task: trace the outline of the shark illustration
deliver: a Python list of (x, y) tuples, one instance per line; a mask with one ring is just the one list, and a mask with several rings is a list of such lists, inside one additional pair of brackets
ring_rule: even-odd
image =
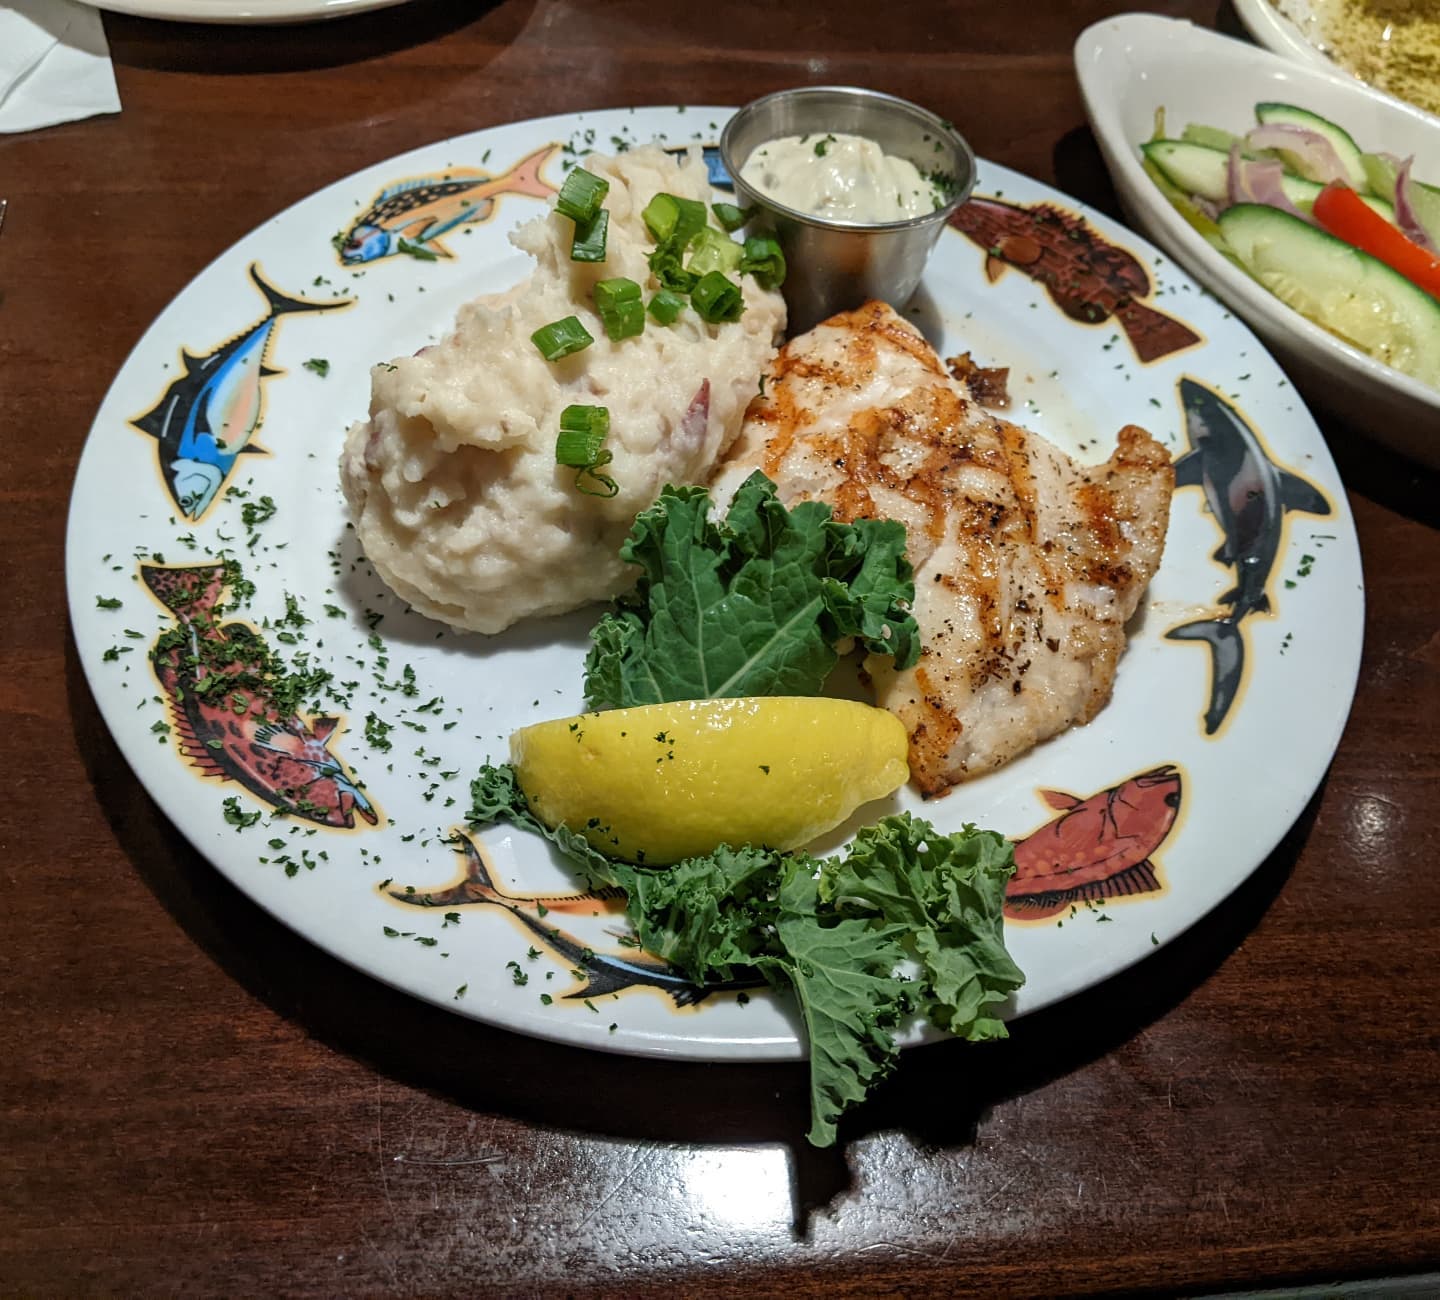
[(267, 354), (280, 318), (293, 313), (325, 311), (350, 305), (350, 298), (317, 303), (288, 297), (264, 280), (256, 264), (249, 266), (249, 276), (268, 304), (266, 315), (206, 355), (196, 356), (181, 348), (184, 373), (171, 382), (153, 409), (129, 421), (135, 428), (155, 439), (162, 474), (177, 508), (189, 519), (198, 520), (212, 504), (242, 454), (262, 452), (251, 440), (262, 418), (263, 381), (282, 372), (267, 364)]
[(1205, 642), (1211, 650), (1212, 666), (1210, 701), (1204, 716), (1206, 734), (1214, 734), (1225, 720), (1243, 681), (1246, 649), (1242, 621), (1252, 613), (1270, 611), (1269, 591), (1284, 533), (1284, 517), (1287, 510), (1328, 516), (1333, 510), (1324, 494), (1308, 482), (1269, 459), (1253, 430), (1221, 396), (1196, 381), (1185, 377), (1178, 384), (1191, 448), (1175, 462), (1175, 488), (1201, 486), (1210, 511), (1225, 537), (1213, 558), (1235, 570), (1236, 584), (1219, 597), (1218, 604), (1229, 607), (1223, 614), (1177, 626), (1165, 634), (1169, 640)]
[[(424, 891), (390, 890), (392, 899), (415, 906), (449, 908), (471, 904), (489, 904), (505, 909), (539, 941), (585, 978), (582, 986), (562, 996), (568, 999), (592, 998), (639, 986), (655, 987), (669, 994), (678, 1006), (694, 1005), (721, 986), (696, 986), (668, 964), (635, 950), (633, 957), (594, 951), (571, 935), (545, 921), (549, 913), (593, 915), (602, 911), (624, 912), (624, 891), (612, 888), (547, 897), (515, 896), (500, 890), (478, 847), (463, 831), (456, 830), (457, 848), (465, 873), (460, 882), (440, 890)], [(723, 987), (746, 987), (739, 984)]]

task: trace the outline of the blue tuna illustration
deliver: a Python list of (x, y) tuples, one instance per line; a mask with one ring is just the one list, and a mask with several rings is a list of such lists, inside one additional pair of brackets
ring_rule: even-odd
[(515, 896), (500, 890), (474, 842), (458, 829), (455, 838), (465, 871), (462, 881), (443, 889), (431, 891), (390, 890), (390, 896), (398, 902), (424, 907), (452, 908), (472, 904), (490, 904), (507, 910), (542, 944), (560, 957), (585, 983), (563, 996), (568, 999), (582, 999), (618, 992), (631, 987), (650, 986), (668, 993), (678, 1006), (688, 1006), (723, 988), (755, 987), (755, 982), (698, 987), (667, 964), (636, 950), (632, 957), (596, 952), (571, 935), (544, 920), (551, 914), (594, 915), (604, 911), (624, 913), (624, 892), (613, 887), (549, 897)]
[(197, 520), (210, 508), (241, 454), (264, 452), (250, 442), (262, 416), (264, 379), (283, 373), (267, 365), (267, 355), (278, 320), (288, 314), (323, 311), (350, 305), (350, 298), (317, 303), (289, 297), (268, 284), (253, 263), (248, 274), (269, 305), (265, 316), (207, 355), (195, 356), (182, 347), (183, 373), (169, 385), (154, 408), (129, 423), (155, 439), (162, 475), (178, 509), (189, 519)]
[(1197, 381), (1185, 377), (1178, 384), (1191, 448), (1175, 462), (1176, 487), (1200, 486), (1224, 539), (1213, 558), (1235, 570), (1236, 582), (1216, 603), (1229, 608), (1223, 614), (1178, 626), (1165, 633), (1169, 640), (1205, 642), (1211, 650), (1211, 695), (1204, 719), (1206, 734), (1214, 734), (1225, 720), (1243, 681), (1246, 648), (1242, 622), (1249, 614), (1270, 610), (1268, 589), (1277, 561), (1286, 510), (1326, 516), (1333, 510), (1323, 492), (1268, 458), (1253, 430), (1223, 398)]

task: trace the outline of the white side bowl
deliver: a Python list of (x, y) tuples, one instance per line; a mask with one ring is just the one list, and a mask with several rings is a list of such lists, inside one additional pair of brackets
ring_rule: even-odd
[(1275, 52), (1305, 64), (1363, 80), (1325, 51), (1323, 37), (1316, 27), (1314, 15), (1319, 11), (1311, 0), (1288, 0), (1284, 14), (1269, 0), (1232, 0), (1235, 10), (1248, 32), (1258, 43)]
[(1155, 109), (1164, 106), (1168, 130), (1178, 133), (1188, 123), (1203, 123), (1241, 133), (1254, 124), (1253, 104), (1265, 101), (1293, 102), (1340, 124), (1367, 150), (1415, 156), (1417, 176), (1433, 181), (1440, 176), (1440, 121), (1340, 74), (1303, 66), (1185, 22), (1151, 15), (1127, 15), (1095, 24), (1080, 35), (1075, 48), (1077, 72), (1087, 111), (1121, 201), (1131, 221), (1247, 321), (1275, 353), (1310, 402), (1344, 417), (1379, 441), (1440, 470), (1440, 392), (1369, 357), (1305, 319), (1220, 255), (1180, 216), (1142, 169), (1139, 146), (1153, 135)]
[[(1307, 65), (1347, 75), (1345, 70), (1312, 42), (1302, 27), (1280, 12), (1270, 0), (1233, 0), (1236, 12), (1250, 35), (1260, 44), (1278, 54), (1284, 55)], [(1301, 7), (1309, 14), (1309, 6), (1301, 0)]]

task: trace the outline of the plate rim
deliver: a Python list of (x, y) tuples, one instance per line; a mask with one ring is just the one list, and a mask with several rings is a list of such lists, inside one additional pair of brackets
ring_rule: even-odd
[(80, 0), (95, 8), (149, 19), (232, 25), (247, 24), (301, 23), (327, 20), (400, 5), (409, 0)]

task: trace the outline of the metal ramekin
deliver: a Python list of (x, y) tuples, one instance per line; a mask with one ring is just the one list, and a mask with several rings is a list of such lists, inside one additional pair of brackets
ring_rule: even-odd
[[(784, 290), (791, 334), (803, 331), (833, 314), (876, 298), (901, 309), (917, 288), (929, 256), (951, 213), (968, 198), (975, 180), (975, 158), (967, 142), (949, 123), (911, 102), (861, 87), (799, 87), (774, 93), (743, 106), (725, 126), (720, 143), (721, 155), (742, 206), (757, 206), (773, 225), (788, 267)], [(739, 173), (754, 148), (779, 137), (828, 133), (866, 136), (891, 155), (910, 160), (924, 176), (938, 171), (954, 180), (946, 202), (932, 213), (902, 221), (872, 224), (826, 219), (793, 209), (749, 188)]]

